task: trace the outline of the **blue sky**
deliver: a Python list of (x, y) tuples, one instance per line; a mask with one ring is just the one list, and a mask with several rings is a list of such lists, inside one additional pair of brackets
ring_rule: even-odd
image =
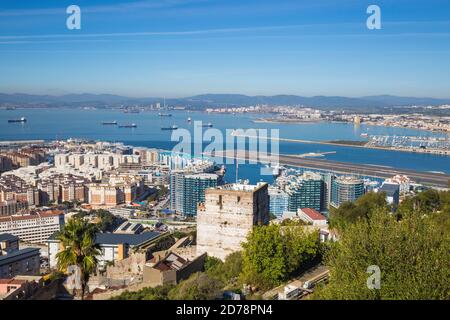
[[(338, 0), (272, 0), (88, 0), (54, 1), (0, 0), (0, 92), (9, 93), (21, 92), (34, 94), (107, 93), (141, 97), (158, 96), (176, 97), (207, 93), (239, 93), (253, 95), (267, 95), (278, 94), (359, 96), (385, 94), (450, 98), (450, 0), (390, 0), (384, 1)], [(371, 4), (380, 5), (382, 15), (382, 30), (370, 30), (366, 29), (367, 7)], [(66, 7), (72, 4), (80, 6), (82, 13), (81, 30), (67, 30), (66, 25)]]

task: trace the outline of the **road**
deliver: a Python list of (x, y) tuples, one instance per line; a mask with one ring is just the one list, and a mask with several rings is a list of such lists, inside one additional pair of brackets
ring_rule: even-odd
[[(329, 268), (325, 266), (321, 265), (317, 265), (306, 272), (299, 277), (279, 286), (268, 291), (263, 294), (263, 299), (268, 300), (272, 300), (275, 295), (279, 296), (283, 294), (284, 288), (289, 285), (297, 288), (301, 288), (306, 281), (310, 281), (320, 275), (325, 273), (329, 273)], [(309, 293), (305, 291), (300, 294), (299, 299), (307, 295)]]

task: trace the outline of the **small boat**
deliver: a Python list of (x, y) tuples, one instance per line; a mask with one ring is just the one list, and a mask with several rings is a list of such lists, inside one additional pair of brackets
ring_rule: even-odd
[(175, 125), (170, 126), (172, 127), (162, 127), (161, 130), (176, 130), (179, 128)]
[(192, 121), (191, 117), (188, 117), (187, 121), (190, 122)]
[(103, 124), (101, 125), (117, 125), (117, 121), (105, 121), (101, 123)]
[(7, 121), (10, 123), (23, 123), (27, 122), (27, 119), (24, 117), (19, 118), (21, 119), (11, 119)]
[(137, 126), (136, 124), (132, 123), (133, 124), (120, 125), (117, 127), (122, 128), (136, 128)]
[(213, 127), (212, 123), (208, 122), (210, 123), (204, 124), (203, 123), (202, 127), (206, 127), (209, 128)]
[(171, 117), (172, 115), (173, 114), (165, 113), (159, 113), (159, 116), (162, 117)]

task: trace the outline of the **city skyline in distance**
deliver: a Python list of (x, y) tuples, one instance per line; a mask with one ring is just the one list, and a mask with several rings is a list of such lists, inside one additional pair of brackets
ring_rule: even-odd
[[(450, 70), (449, 54), (450, 50), (450, 22), (446, 13), (450, 5), (437, 1), (376, 1), (382, 12), (382, 30), (369, 30), (366, 26), (368, 1), (291, 1), (250, 0), (243, 3), (235, 0), (131, 1), (61, 1), (56, 4), (47, 0), (38, 3), (2, 3), (0, 25), (0, 92), (57, 95), (88, 92), (95, 94), (111, 94), (135, 97), (188, 97), (204, 93), (235, 93), (253, 96), (285, 94), (289, 95), (362, 97), (382, 94), (411, 97), (448, 98), (448, 82), (445, 76)], [(68, 30), (66, 26), (66, 7), (76, 3), (81, 9), (81, 30)]]

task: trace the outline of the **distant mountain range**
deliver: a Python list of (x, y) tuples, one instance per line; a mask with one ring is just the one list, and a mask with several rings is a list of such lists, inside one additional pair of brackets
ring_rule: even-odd
[[(450, 104), (450, 99), (442, 99), (422, 97), (404, 97), (388, 95), (366, 96), (357, 98), (337, 96), (317, 96), (309, 97), (293, 95), (255, 96), (250, 96), (238, 94), (203, 94), (184, 98), (166, 99), (166, 104), (172, 106), (181, 106), (194, 109), (202, 109), (207, 107), (242, 106), (246, 106), (259, 104), (276, 105), (300, 105), (325, 109), (337, 108), (340, 109), (368, 109), (387, 108), (399, 106), (408, 106), (415, 105), (420, 106)], [(163, 103), (163, 98), (159, 97), (137, 98), (106, 94), (73, 94), (58, 96), (47, 95), (11, 94), (4, 94), (0, 93), (0, 104), (30, 107), (36, 106), (63, 107), (98, 106), (99, 107), (128, 105), (139, 105), (157, 103)]]

